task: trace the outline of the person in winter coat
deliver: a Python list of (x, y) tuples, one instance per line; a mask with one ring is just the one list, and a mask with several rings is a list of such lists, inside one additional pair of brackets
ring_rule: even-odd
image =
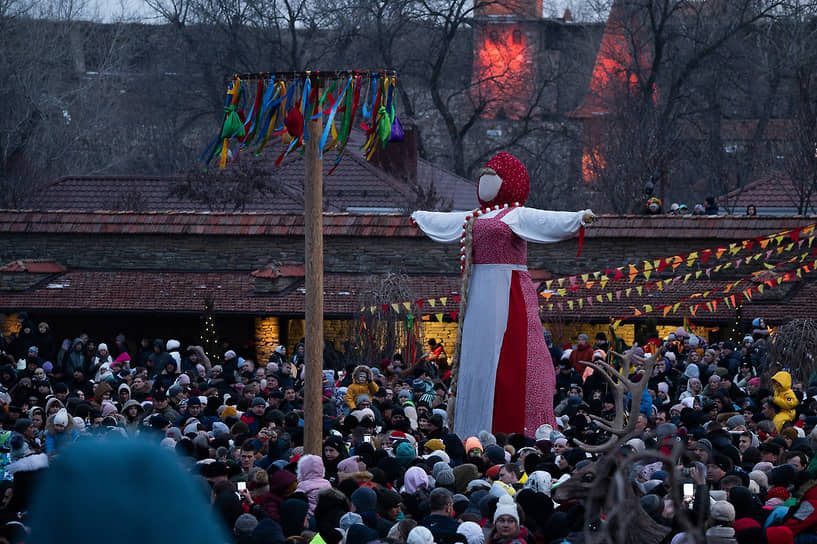
[(66, 352), (62, 362), (64, 372), (69, 376), (73, 375), (75, 369), (80, 369), (86, 376), (89, 375), (88, 368), (88, 361), (84, 354), (84, 344), (81, 338), (76, 338), (73, 343), (70, 351)]
[(355, 410), (358, 396), (365, 394), (372, 398), (379, 389), (379, 386), (373, 380), (373, 375), (370, 368), (364, 365), (358, 365), (353, 372), (353, 383), (347, 387), (346, 400), (346, 404), (350, 411)]
[(324, 478), (324, 466), (321, 457), (314, 455), (305, 455), (298, 460), (297, 471), (297, 478), (299, 483), (296, 488), (296, 492), (301, 492), (306, 494), (309, 504), (309, 513), (313, 515), (317, 500), (318, 492), (322, 489), (331, 487), (330, 482)]
[(286, 498), (293, 493), (297, 485), (297, 480), (295, 474), (285, 469), (281, 469), (272, 473), (268, 478), (269, 491), (261, 496), (260, 503), (268, 517), (276, 521), (281, 521), (281, 508)]
[(498, 501), (493, 520), (494, 525), (489, 534), (487, 540), (488, 544), (528, 544), (527, 533), (527, 529), (521, 525), (517, 506), (512, 498), (508, 494), (504, 494)]
[(790, 518), (783, 523), (783, 526), (788, 527), (796, 538), (800, 534), (814, 534), (817, 530), (817, 481), (811, 480), (797, 491), (797, 495), (802, 497), (798, 503), (790, 512), (793, 512)]
[(73, 442), (78, 438), (79, 433), (74, 427), (73, 419), (68, 414), (66, 408), (61, 408), (57, 413), (49, 417), (46, 424), (45, 445), (45, 453), (50, 456), (56, 454), (58, 449), (63, 448), (65, 444)]

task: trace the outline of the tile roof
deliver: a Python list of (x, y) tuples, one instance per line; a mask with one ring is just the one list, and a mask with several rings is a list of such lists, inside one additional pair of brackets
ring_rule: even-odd
[[(305, 311), (305, 290), (302, 278), (280, 294), (266, 294), (253, 291), (254, 279), (250, 273), (228, 272), (87, 271), (70, 271), (51, 277), (45, 282), (22, 291), (0, 291), (0, 311), (137, 312), (201, 313), (205, 294), (213, 295), (217, 314), (303, 316)], [(734, 310), (721, 303), (715, 312), (710, 312), (702, 305), (694, 318), (682, 309), (664, 318), (661, 310), (633, 319), (633, 310), (650, 304), (655, 307), (689, 299), (684, 305), (722, 298), (724, 294), (701, 298), (688, 298), (693, 294), (724, 287), (724, 281), (694, 280), (684, 284), (674, 284), (659, 292), (655, 287), (636, 297), (635, 284), (621, 284), (621, 295), (610, 302), (597, 302), (594, 296), (603, 292), (600, 288), (582, 289), (565, 297), (539, 298), (541, 319), (546, 322), (556, 319), (567, 322), (609, 322), (611, 317), (625, 318), (625, 323), (650, 319), (676, 321), (685, 316), (699, 322), (734, 320)], [(742, 305), (742, 315), (747, 318), (762, 316), (772, 323), (791, 318), (803, 318), (817, 316), (817, 285), (812, 281), (795, 281), (771, 290)], [(378, 276), (342, 274), (327, 274), (324, 279), (324, 308), (327, 317), (353, 317), (359, 313), (364, 295), (370, 291), (370, 281)], [(437, 298), (435, 307), (424, 304), (423, 314), (456, 312), (460, 309), (452, 296), (458, 293), (460, 286), (459, 276), (406, 276), (405, 287), (418, 299)], [(629, 299), (622, 292), (629, 287), (634, 287)], [(579, 295), (584, 299), (583, 308), (577, 307)], [(567, 300), (574, 301), (574, 309), (568, 309)], [(449, 297), (444, 306), (440, 297)], [(548, 303), (554, 303), (553, 310), (548, 310)], [(588, 296), (593, 299), (592, 305), (585, 300)], [(395, 300), (390, 302), (399, 303), (411, 301)], [(563, 302), (561, 310), (556, 302)]]
[[(184, 182), (184, 176), (153, 177), (149, 176), (68, 176), (56, 180), (28, 200), (23, 207), (40, 210), (74, 210), (97, 211), (101, 210), (136, 209), (147, 211), (211, 211), (206, 204), (174, 193), (174, 189)], [(344, 212), (351, 208), (399, 210), (408, 205), (413, 195), (411, 188), (360, 156), (354, 138), (348, 145), (349, 149), (335, 171), (327, 175), (334, 165), (335, 153), (326, 153), (323, 159), (323, 178), (324, 210), (328, 212)], [(278, 153), (270, 151), (260, 156), (268, 193), (257, 192), (246, 204), (243, 212), (303, 213), (304, 159), (298, 152), (288, 156), (278, 168), (273, 165)], [(474, 183), (438, 167), (427, 161), (418, 159), (418, 184), (426, 190), (432, 183), (443, 200), (451, 200), (455, 209), (471, 209), (477, 207), (476, 188)]]
[[(270, 295), (254, 293), (254, 279), (250, 273), (225, 272), (91, 271), (69, 271), (49, 279), (48, 283), (19, 292), (0, 292), (0, 309), (7, 311), (15, 310), (121, 312), (137, 312), (152, 311), (176, 313), (200, 313), (203, 308), (203, 297), (208, 294), (214, 297), (216, 312), (220, 314), (283, 315), (303, 316), (305, 309), (305, 291), (303, 281), (296, 281), (293, 287), (280, 294)], [(372, 276), (360, 275), (327, 274), (324, 279), (324, 309), (327, 316), (353, 316), (359, 312), (364, 295), (368, 295)], [(459, 277), (445, 276), (407, 276), (404, 286), (418, 297), (449, 297), (459, 289)], [(452, 299), (442, 311), (454, 311), (459, 309)]]
[[(756, 180), (740, 188), (734, 190), (718, 198), (718, 205), (743, 214), (747, 205), (755, 205), (761, 214), (763, 209), (774, 208), (790, 209), (795, 213), (799, 204), (797, 192), (789, 176), (782, 175), (771, 177), (764, 177)], [(817, 203), (813, 200), (809, 211), (813, 213), (817, 212)]]
[[(106, 234), (195, 234), (251, 236), (304, 236), (304, 220), (302, 212), (294, 214), (250, 212), (113, 212), (0, 210), (0, 233)], [(586, 238), (705, 239), (741, 240), (817, 223), (817, 217), (739, 216), (624, 216), (601, 215), (599, 221), (586, 231)], [(423, 237), (422, 233), (410, 224), (408, 217), (402, 214), (368, 214), (324, 213), (324, 236), (395, 237)]]
[(48, 274), (62, 272), (66, 270), (64, 266), (52, 261), (15, 260), (1, 267), (0, 268), (0, 272), (8, 273), (9, 272), (29, 273), (38, 274)]

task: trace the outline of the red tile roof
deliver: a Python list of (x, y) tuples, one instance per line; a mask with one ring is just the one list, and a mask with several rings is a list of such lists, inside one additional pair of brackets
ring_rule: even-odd
[[(155, 177), (145, 176), (69, 176), (54, 181), (27, 201), (23, 207), (40, 210), (83, 210), (88, 211), (130, 209), (161, 212), (178, 211), (211, 211), (206, 204), (176, 195), (173, 190), (185, 180), (182, 176)], [(326, 153), (323, 159), (323, 205), (326, 212), (343, 212), (350, 208), (401, 210), (412, 200), (413, 192), (405, 182), (399, 181), (353, 151), (362, 141), (356, 132), (349, 144), (349, 149), (333, 173), (328, 175), (334, 164), (334, 153)], [(269, 152), (261, 157), (269, 194), (255, 193), (242, 210), (248, 212), (302, 213), (304, 205), (303, 187), (305, 174), (304, 159), (297, 152), (285, 159), (279, 167), (273, 166), (278, 154)], [(418, 159), (418, 184), (426, 190), (433, 184), (441, 199), (451, 201), (455, 209), (471, 209), (477, 207), (476, 186), (473, 182), (442, 169), (425, 160)]]
[[(49, 283), (23, 292), (0, 292), (0, 309), (7, 311), (24, 309), (46, 311), (140, 312), (151, 311), (178, 313), (200, 313), (203, 308), (203, 296), (213, 294), (216, 312), (222, 314), (287, 315), (302, 316), (305, 311), (305, 290), (302, 282), (296, 282), (296, 287), (278, 295), (256, 294), (253, 289), (254, 278), (248, 273), (227, 272), (195, 273), (138, 271), (69, 271), (51, 279)], [(357, 275), (327, 274), (324, 279), (324, 309), (327, 316), (351, 316), (358, 313), (371, 276)], [(459, 288), (459, 277), (445, 276), (408, 276), (405, 283), (406, 288), (418, 297), (451, 297)], [(459, 307), (450, 299), (447, 305), (438, 311), (456, 311)]]
[(17, 260), (0, 267), (0, 272), (18, 272), (23, 273), (48, 274), (62, 272), (66, 270), (64, 267), (57, 263), (52, 261), (41, 261)]
[[(752, 182), (741, 188), (736, 189), (718, 198), (718, 205), (732, 210), (736, 213), (743, 214), (747, 205), (754, 205), (757, 209), (768, 208), (782, 208), (796, 210), (799, 202), (796, 190), (790, 178), (782, 175), (773, 177), (765, 177)], [(817, 208), (817, 204), (813, 198), (810, 210), (813, 214)]]

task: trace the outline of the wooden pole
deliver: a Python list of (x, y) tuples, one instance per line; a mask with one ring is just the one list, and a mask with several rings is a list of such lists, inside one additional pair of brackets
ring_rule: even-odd
[(304, 447), (305, 453), (322, 455), (322, 371), (324, 338), (323, 327), (324, 302), (323, 281), (322, 166), (320, 144), (323, 124), (321, 117), (309, 121), (307, 127), (309, 138), (306, 145), (306, 172), (304, 190), (305, 218), (305, 285), (306, 289), (305, 304), (305, 338), (306, 372), (304, 392), (304, 422), (305, 426)]

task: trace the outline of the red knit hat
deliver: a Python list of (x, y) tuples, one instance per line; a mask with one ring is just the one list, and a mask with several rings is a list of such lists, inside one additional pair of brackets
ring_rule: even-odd
[(772, 488), (768, 490), (766, 499), (778, 498), (784, 502), (789, 499), (790, 495), (786, 488), (779, 486)]
[(733, 526), (736, 533), (749, 528), (760, 528), (761, 526), (757, 521), (751, 518), (740, 518), (735, 521)]
[(779, 526), (775, 527), (769, 527), (766, 531), (767, 542), (770, 544), (793, 544), (794, 542), (792, 531), (789, 527), (783, 526)]
[(489, 206), (515, 203), (524, 204), (529, 195), (529, 176), (526, 167), (516, 158), (506, 152), (500, 152), (491, 159), (486, 165), (497, 173), (498, 177), (502, 179), (502, 183), (496, 196), (491, 201), (484, 201), (478, 196), (479, 201), (482, 206)]

